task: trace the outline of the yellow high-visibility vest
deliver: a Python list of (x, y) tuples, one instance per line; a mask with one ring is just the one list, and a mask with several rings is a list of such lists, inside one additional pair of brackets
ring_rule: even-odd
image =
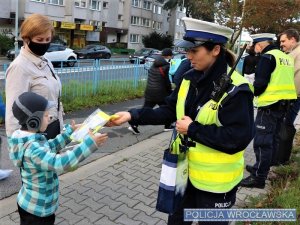
[[(234, 154), (227, 154), (196, 142), (196, 147), (190, 147), (188, 151), (189, 174), (189, 178), (194, 187), (201, 190), (216, 193), (225, 193), (229, 191), (239, 183), (243, 177), (244, 161), (244, 150)], [(222, 97), (219, 102), (217, 102), (210, 100), (201, 108), (195, 120), (204, 125), (210, 125), (215, 124), (218, 126), (222, 126), (218, 118), (218, 110), (222, 100), (229, 94), (225, 93)], [(184, 112), (186, 99), (190, 85), (190, 81), (184, 79), (179, 90), (176, 108), (177, 119), (181, 119), (185, 114)], [(253, 89), (247, 80), (236, 72), (231, 75), (233, 85), (238, 86), (242, 84), (248, 84), (251, 90), (253, 91)], [(178, 152), (181, 141), (178, 135), (172, 146), (174, 151)]]
[(297, 99), (296, 89), (294, 82), (294, 60), (288, 55), (276, 49), (266, 52), (266, 54), (270, 54), (274, 56), (276, 60), (276, 66), (274, 70), (271, 75), (269, 83), (266, 89), (262, 94), (258, 96), (254, 103), (257, 107), (261, 107), (270, 105), (275, 103), (281, 100), (286, 100)]

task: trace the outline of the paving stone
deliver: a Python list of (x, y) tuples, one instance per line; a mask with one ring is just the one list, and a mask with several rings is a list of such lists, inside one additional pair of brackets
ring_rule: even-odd
[(114, 210), (121, 205), (125, 203), (118, 201), (117, 201), (110, 198), (110, 196), (106, 196), (100, 200), (99, 203), (104, 204), (102, 205), (106, 205), (110, 207), (110, 209)]
[(160, 221), (159, 220), (157, 224), (156, 222), (156, 225), (166, 225), (167, 224), (166, 221), (162, 220), (161, 220)]
[(114, 183), (116, 183), (122, 179), (124, 179), (122, 177), (118, 177), (113, 175), (114, 174), (109, 173), (104, 176), (101, 177), (104, 179), (109, 180), (113, 182)]
[(15, 225), (20, 224), (15, 222), (16, 221), (11, 220), (10, 216), (9, 215), (1, 218), (0, 219), (0, 224), (3, 225), (1, 224), (6, 225)]
[[(101, 201), (104, 199), (104, 198), (100, 200), (97, 202), (92, 199), (92, 198), (88, 198), (86, 199), (80, 203), (81, 205), (85, 207), (89, 207), (94, 211), (99, 210), (97, 209), (101, 208), (106, 204)], [(105, 198), (107, 198), (106, 196)]]
[(77, 200), (71, 199), (70, 201), (66, 202), (65, 202), (63, 206), (69, 208), (67, 209), (71, 209), (72, 212), (76, 214), (77, 213), (82, 210), (87, 206), (80, 204), (79, 204), (75, 201)]
[(155, 211), (151, 216), (155, 218), (159, 218), (159, 219), (164, 221), (167, 222), (168, 216), (168, 214), (160, 212), (156, 210)]
[(122, 216), (118, 218), (115, 222), (116, 222), (116, 224), (131, 225), (140, 225), (141, 223), (140, 221), (136, 221), (129, 218), (125, 215), (123, 214)]
[(76, 224), (78, 222), (83, 219), (83, 217), (75, 214), (69, 209), (65, 211), (61, 214), (60, 213), (60, 217), (64, 218), (70, 225)]
[(150, 195), (155, 191), (147, 189), (143, 187), (140, 185), (139, 185), (132, 189), (132, 190), (136, 191), (143, 194), (143, 195), (148, 196)]
[[(112, 189), (113, 190), (117, 190), (121, 188), (122, 186), (118, 184), (111, 181), (112, 180), (108, 180), (106, 181), (101, 185), (103, 185)], [(122, 179), (118, 180), (121, 181), (121, 180)]]
[(82, 220), (75, 224), (78, 225), (93, 225), (93, 223), (89, 223), (91, 222), (86, 218)]
[[(100, 193), (106, 196), (108, 196), (112, 199), (116, 199), (117, 198), (123, 194), (122, 192), (118, 192), (120, 189), (115, 191), (107, 187), (100, 192)], [(120, 188), (122, 189), (123, 187)]]
[(122, 170), (119, 169), (121, 168), (117, 169), (116, 169), (112, 166), (109, 167), (102, 171), (107, 172), (107, 174), (105, 176), (109, 174), (113, 174), (111, 175), (116, 176), (120, 174), (121, 172), (122, 174)]
[(134, 209), (129, 207), (125, 204), (120, 205), (118, 208), (115, 209), (115, 210), (122, 213), (122, 214), (126, 214), (129, 218), (132, 218), (139, 213), (139, 210)]
[(138, 193), (140, 194), (138, 194), (135, 196), (133, 198), (138, 200), (146, 204), (147, 205), (149, 205), (153, 202), (157, 200), (152, 198), (146, 197), (145, 195)]
[(71, 199), (75, 200), (75, 202), (79, 203), (86, 199), (87, 198), (89, 197), (80, 194), (75, 190), (71, 192), (66, 194), (65, 196)]
[(144, 212), (140, 212), (137, 216), (134, 217), (134, 220), (144, 221), (143, 222), (148, 225), (156, 224), (159, 220), (158, 218), (155, 218), (151, 216), (146, 215)]
[(125, 179), (129, 181), (130, 182), (131, 182), (136, 179), (136, 175), (135, 177), (134, 174), (136, 171), (136, 169), (134, 173), (131, 174), (133, 175), (126, 173), (124, 173), (120, 174), (120, 177)]
[(18, 212), (17, 211), (11, 214), (10, 215), (10, 219), (16, 223), (20, 223), (20, 217)]
[(135, 196), (136, 195), (138, 194), (136, 192), (131, 190), (126, 187), (121, 187), (120, 189), (115, 192), (117, 192), (122, 194), (122, 193), (126, 195), (131, 198)]
[(145, 181), (138, 177), (139, 178), (137, 178), (133, 181), (131, 182), (141, 186), (146, 189), (150, 188), (148, 187), (152, 185), (153, 185), (152, 180), (154, 178), (150, 177), (147, 181)]
[(71, 200), (71, 199), (61, 194), (60, 193), (59, 200), (59, 204), (63, 204), (68, 201)]
[(75, 190), (74, 189), (69, 187), (64, 187), (66, 188), (60, 189), (60, 195), (66, 195), (66, 194), (71, 192)]
[(138, 185), (137, 183), (130, 182), (125, 179), (120, 180), (117, 184), (121, 184), (119, 185), (124, 186), (130, 189), (132, 189)]
[(105, 197), (106, 196), (102, 193), (95, 192), (95, 190), (93, 189), (91, 189), (86, 192), (82, 194), (85, 195), (97, 202), (101, 199)]
[(58, 225), (69, 225), (68, 221), (67, 221), (63, 218), (59, 216), (56, 215), (55, 220), (55, 224)]
[(150, 216), (155, 212), (156, 212), (155, 208), (151, 207), (148, 207), (150, 206), (143, 204), (145, 203), (140, 202), (135, 206), (133, 208), (144, 212), (149, 216)]
[(107, 217), (104, 217), (94, 223), (96, 225), (116, 225), (116, 223), (112, 221)]
[(115, 200), (123, 203), (127, 205), (127, 206), (132, 208), (140, 202), (137, 200), (133, 200), (135, 199), (129, 198), (129, 197), (125, 195), (121, 195), (121, 196), (115, 199)]
[[(96, 213), (104, 215), (110, 219), (108, 220), (112, 222), (114, 221), (122, 215), (122, 213), (111, 209), (110, 208), (109, 206), (105, 206), (103, 207), (96, 212)], [(106, 225), (106, 223), (101, 223), (104, 224)], [(96, 224), (98, 222), (97, 220)], [(101, 224), (100, 222), (99, 224)]]
[[(58, 215), (59, 215), (65, 211), (69, 209), (69, 207), (65, 205), (61, 205), (61, 203), (58, 208), (58, 209), (55, 214)], [(70, 201), (76, 202), (72, 199)]]
[(151, 176), (151, 173), (150, 175), (148, 170), (148, 173), (143, 173), (139, 171), (135, 171), (137, 172), (133, 175), (135, 176), (143, 180), (143, 181), (147, 181)]
[[(107, 187), (101, 185), (102, 183), (106, 181), (106, 179), (102, 181), (102, 182), (101, 184), (99, 180), (96, 180), (100, 178), (95, 178), (95, 181), (92, 181), (84, 185), (87, 187), (89, 187), (94, 190), (94, 191), (99, 193), (100, 192), (104, 189)], [(96, 175), (95, 177), (97, 177)]]
[(86, 208), (79, 212), (78, 211), (78, 215), (80, 215), (87, 219), (87, 220), (93, 224), (94, 222), (99, 220), (100, 218), (104, 217), (104, 215), (96, 213), (91, 209), (91, 208), (87, 207)]
[(91, 189), (92, 188), (88, 187), (82, 185), (78, 183), (72, 185), (72, 189), (76, 189), (76, 191), (80, 194), (81, 194)]

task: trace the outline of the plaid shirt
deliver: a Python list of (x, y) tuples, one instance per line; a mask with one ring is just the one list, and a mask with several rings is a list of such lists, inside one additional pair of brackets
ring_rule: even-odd
[(25, 131), (17, 130), (13, 134), (8, 140), (10, 152), (10, 159), (13, 161), (14, 165), (21, 168), (22, 186), (17, 198), (17, 202), (21, 208), (34, 215), (42, 217), (48, 216), (55, 213), (56, 209), (58, 208), (59, 182), (57, 172), (65, 171), (78, 165), (78, 163), (90, 155), (93, 151), (97, 150), (97, 146), (91, 137), (87, 136), (82, 143), (72, 150), (60, 154), (58, 151), (65, 147), (70, 141), (70, 136), (73, 132), (71, 126), (67, 124), (65, 132), (55, 137), (55, 139), (47, 140), (43, 134), (31, 133)]

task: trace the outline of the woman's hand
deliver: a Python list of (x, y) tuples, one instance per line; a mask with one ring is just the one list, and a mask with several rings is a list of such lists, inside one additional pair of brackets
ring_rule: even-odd
[(110, 121), (105, 125), (109, 127), (115, 126), (119, 126), (131, 120), (131, 116), (129, 112), (128, 112), (122, 111), (124, 112), (116, 112), (118, 113), (114, 114), (114, 117), (110, 119)]
[(82, 124), (77, 124), (76, 125), (75, 120), (71, 120), (71, 126), (73, 130), (74, 131), (79, 128)]
[(181, 134), (186, 135), (188, 130), (189, 125), (193, 122), (191, 118), (187, 116), (183, 116), (182, 119), (178, 120), (177, 120), (176, 124), (176, 128), (177, 132)]
[(102, 145), (104, 143), (105, 143), (108, 138), (108, 137), (107, 133), (102, 133), (104, 134), (98, 133), (93, 134), (90, 130), (89, 134), (90, 136), (95, 142), (98, 147)]

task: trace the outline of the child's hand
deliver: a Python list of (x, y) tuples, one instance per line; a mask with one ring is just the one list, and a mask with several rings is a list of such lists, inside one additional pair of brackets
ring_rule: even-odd
[(104, 143), (108, 138), (108, 137), (107, 133), (102, 133), (104, 134), (99, 133), (93, 134), (90, 130), (89, 133), (90, 137), (94, 140), (98, 147)]
[(71, 120), (71, 126), (73, 130), (74, 131), (79, 128), (82, 124), (77, 124), (76, 125), (75, 120)]
[(122, 124), (131, 120), (131, 116), (129, 112), (119, 112), (113, 115), (115, 116), (112, 118), (111, 119), (111, 120), (105, 125), (110, 127), (114, 126), (118, 126)]

